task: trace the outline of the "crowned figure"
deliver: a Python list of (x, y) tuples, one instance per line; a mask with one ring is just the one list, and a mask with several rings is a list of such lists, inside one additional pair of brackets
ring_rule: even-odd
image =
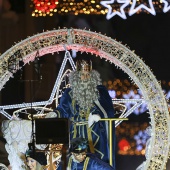
[[(111, 98), (106, 88), (102, 84), (99, 73), (92, 69), (92, 62), (81, 60), (76, 62), (76, 71), (70, 72), (69, 79), (70, 87), (65, 90), (60, 100), (59, 104), (53, 113), (48, 113), (46, 117), (50, 117), (67, 118), (71, 121), (70, 130), (70, 139), (80, 137), (84, 138), (88, 140), (88, 145), (87, 152), (94, 153), (98, 154), (103, 161), (109, 163), (109, 144), (108, 125), (108, 121), (100, 121), (101, 118), (114, 118), (114, 110)], [(113, 167), (115, 167), (115, 126), (113, 121), (112, 137), (113, 136), (112, 142), (111, 144), (113, 149), (112, 152), (113, 156), (112, 160), (113, 164)]]

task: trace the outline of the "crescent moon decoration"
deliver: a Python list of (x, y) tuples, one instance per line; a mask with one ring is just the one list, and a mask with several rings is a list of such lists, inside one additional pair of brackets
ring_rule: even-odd
[[(147, 103), (150, 116), (151, 132), (151, 137), (149, 147), (149, 151), (150, 151), (142, 168), (142, 170), (165, 170), (166, 164), (168, 157), (170, 141), (170, 122), (168, 108), (166, 100), (160, 85), (153, 74), (148, 66), (132, 51), (127, 47), (109, 37), (102, 35), (102, 34), (85, 30), (75, 29), (60, 29), (58, 30), (54, 30), (41, 33), (28, 38), (18, 43), (4, 53), (0, 57), (0, 91), (9, 79), (16, 72), (20, 69), (19, 62), (23, 60), (24, 65), (35, 60), (37, 51), (39, 51), (39, 57), (49, 53), (53, 53), (59, 51), (66, 51), (65, 46), (69, 50), (74, 50), (94, 54), (98, 57), (103, 58), (111, 63), (112, 63), (129, 75), (130, 79), (138, 86), (141, 91), (143, 95), (144, 101)], [(17, 108), (23, 108), (22, 104), (14, 105), (0, 106), (0, 113), (7, 117), (9, 120), (11, 117), (4, 109)], [(41, 106), (44, 102), (35, 102), (33, 106)], [(24, 104), (24, 107), (30, 107), (29, 104)], [(141, 102), (143, 101), (139, 101), (138, 104)], [(74, 70), (74, 65), (72, 67)], [(48, 103), (43, 104), (45, 105)]]

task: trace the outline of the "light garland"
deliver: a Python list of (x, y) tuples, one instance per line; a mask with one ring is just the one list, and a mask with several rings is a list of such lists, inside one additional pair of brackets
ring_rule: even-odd
[(53, 16), (53, 12), (57, 12), (56, 8), (58, 4), (58, 0), (32, 0), (34, 9), (33, 13), (32, 11), (32, 16), (37, 16), (35, 17), (40, 16), (47, 16), (45, 15)]
[[(78, 2), (75, 0), (54, 0), (46, 0), (45, 2), (40, 0), (32, 0), (32, 5), (30, 6), (34, 8), (34, 11), (32, 12), (32, 16), (38, 17), (39, 16), (47, 16), (45, 15), (53, 16), (53, 12), (56, 12), (60, 14), (66, 14), (70, 13), (75, 15), (82, 14), (106, 14), (107, 10), (102, 9), (101, 5), (99, 0), (90, 0), (78, 1)], [(51, 3), (51, 5), (47, 5), (50, 3)], [(48, 8), (47, 10), (45, 9)]]
[(44, 16), (53, 16), (53, 13), (64, 14), (70, 14), (77, 15), (82, 14), (91, 15), (89, 14), (105, 15), (108, 20), (117, 15), (123, 19), (127, 19), (126, 13), (130, 16), (135, 15), (133, 14), (145, 13), (149, 14), (156, 15), (156, 12), (165, 12), (163, 13), (169, 12), (170, 8), (169, 1), (167, 0), (158, 0), (160, 1), (154, 0), (102, 0), (104, 1), (96, 0), (82, 0), (84, 1), (70, 0), (32, 0), (32, 2), (31, 6), (33, 9), (32, 15), (33, 17)]

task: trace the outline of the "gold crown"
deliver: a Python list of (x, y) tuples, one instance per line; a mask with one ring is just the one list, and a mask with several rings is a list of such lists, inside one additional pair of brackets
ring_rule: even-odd
[(76, 62), (76, 70), (79, 71), (91, 71), (92, 69), (92, 62), (90, 62), (92, 61), (88, 62), (84, 60), (80, 60)]

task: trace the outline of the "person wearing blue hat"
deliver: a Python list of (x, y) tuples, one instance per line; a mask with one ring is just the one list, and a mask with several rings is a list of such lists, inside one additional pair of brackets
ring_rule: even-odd
[(87, 152), (88, 142), (86, 139), (82, 138), (74, 138), (71, 142), (69, 152), (70, 154), (68, 158), (67, 166), (67, 170), (114, 170), (116, 169), (112, 167), (108, 164), (97, 157), (97, 155), (90, 153)]

